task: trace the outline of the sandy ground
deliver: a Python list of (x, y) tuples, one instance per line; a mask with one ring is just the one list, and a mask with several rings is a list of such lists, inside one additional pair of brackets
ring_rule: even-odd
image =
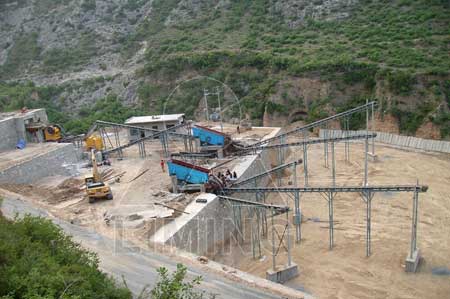
[[(404, 273), (404, 261), (410, 246), (411, 230), (412, 193), (378, 193), (372, 202), (372, 254), (368, 259), (365, 255), (365, 204), (357, 194), (337, 194), (334, 207), (335, 231), (335, 247), (331, 252), (328, 248), (328, 203), (318, 194), (307, 194), (302, 196), (301, 203), (303, 218), (301, 244), (296, 244), (294, 240), (295, 232), (291, 230), (293, 261), (299, 265), (300, 276), (290, 281), (286, 285), (309, 292), (321, 298), (450, 298), (450, 276), (439, 276), (431, 274), (434, 267), (450, 267), (450, 156), (446, 155), (413, 152), (376, 145), (377, 162), (369, 162), (369, 184), (415, 184), (417, 178), (421, 184), (429, 185), (429, 192), (420, 194), (419, 208), (418, 245), (423, 257), (417, 274)], [(244, 242), (243, 251), (235, 247), (231, 254), (216, 255), (215, 260), (262, 277), (272, 264), (270, 233), (269, 240), (263, 240), (263, 258), (253, 260), (249, 242)], [(337, 186), (361, 185), (363, 181), (363, 144), (351, 144), (351, 163), (344, 162), (344, 145), (336, 145)], [(331, 168), (324, 168), (323, 147), (318, 145), (309, 147), (309, 158), (310, 186), (324, 186), (331, 184)], [(286, 194), (274, 194), (268, 198), (268, 202), (289, 204), (293, 208), (293, 201)], [(276, 261), (280, 264), (287, 264), (286, 252), (282, 246)], [(303, 167), (298, 167), (298, 184), (303, 186)], [(303, 154), (299, 151), (290, 156), (290, 160), (301, 158)], [(293, 177), (286, 177), (283, 184), (287, 184)], [(278, 228), (278, 233), (282, 235), (282, 228)], [(280, 221), (286, 216), (278, 216)]]

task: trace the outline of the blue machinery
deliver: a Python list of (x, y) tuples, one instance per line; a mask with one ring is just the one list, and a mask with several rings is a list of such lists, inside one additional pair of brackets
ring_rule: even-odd
[(169, 175), (173, 176), (174, 174), (178, 180), (193, 184), (204, 184), (208, 182), (209, 178), (209, 169), (194, 165), (183, 161), (173, 159), (167, 162), (169, 170)]
[(223, 146), (225, 145), (226, 135), (218, 131), (207, 128), (202, 126), (197, 125), (192, 128), (193, 134), (193, 136), (200, 139), (201, 143), (202, 144), (219, 146)]

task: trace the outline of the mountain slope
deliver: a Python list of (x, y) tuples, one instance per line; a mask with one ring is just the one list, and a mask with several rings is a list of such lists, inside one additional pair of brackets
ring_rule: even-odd
[[(75, 111), (75, 117), (84, 116), (94, 102), (114, 92), (126, 106), (138, 108), (143, 113), (167, 111), (184, 111), (190, 116), (201, 116), (203, 88), (221, 87), (225, 103), (231, 105), (235, 102), (233, 91), (240, 100), (243, 113), (257, 123), (285, 124), (297, 120), (309, 121), (363, 102), (368, 98), (377, 98), (382, 104), (379, 116), (394, 115), (399, 130), (406, 133), (435, 138), (448, 136), (450, 132), (449, 100), (450, 90), (449, 72), (450, 10), (447, 0), (405, 0), (385, 1), (351, 0), (279, 1), (187, 0), (69, 1), (30, 1), (0, 1), (0, 78), (4, 80), (30, 80), (41, 86), (51, 85), (56, 91), (45, 98), (38, 96), (38, 101), (26, 102), (28, 106), (40, 104), (43, 100), (52, 104), (56, 111)], [(19, 106), (14, 96), (9, 96), (4, 87), (3, 108), (11, 109)], [(228, 118), (237, 116), (237, 109), (229, 109)]]

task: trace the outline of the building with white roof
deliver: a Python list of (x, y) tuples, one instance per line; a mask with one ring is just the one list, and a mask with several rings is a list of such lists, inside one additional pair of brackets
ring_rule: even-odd
[[(164, 130), (182, 123), (185, 121), (185, 114), (167, 114), (165, 115), (137, 116), (132, 117), (126, 120), (125, 124), (159, 131)], [(131, 141), (151, 135), (153, 133), (150, 131), (140, 130), (136, 128), (130, 128), (129, 133), (129, 140)], [(182, 133), (186, 133), (184, 127), (176, 130), (177, 132)]]

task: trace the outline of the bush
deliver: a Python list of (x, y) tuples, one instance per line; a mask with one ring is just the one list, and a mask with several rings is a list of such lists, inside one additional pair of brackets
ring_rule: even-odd
[(387, 80), (388, 84), (390, 90), (396, 94), (401, 95), (407, 95), (411, 93), (413, 86), (416, 82), (416, 78), (410, 73), (408, 73), (404, 71), (391, 71), (393, 72), (388, 72), (387, 76)]
[[(202, 299), (207, 294), (203, 291), (199, 291), (195, 290), (195, 286), (199, 285), (202, 279), (200, 276), (195, 278), (189, 282), (184, 282), (187, 271), (187, 268), (181, 264), (177, 264), (177, 268), (175, 272), (170, 275), (167, 269), (163, 267), (159, 268), (157, 271), (159, 275), (159, 280), (154, 288), (150, 291), (150, 298), (155, 299)], [(216, 296), (210, 296), (210, 298), (214, 298)], [(145, 295), (140, 297), (146, 297)]]
[(132, 298), (130, 291), (124, 288), (117, 287), (112, 279), (98, 270), (98, 259), (96, 255), (82, 248), (63, 233), (61, 229), (48, 220), (27, 216), (22, 219), (11, 222), (0, 216), (0, 297), (7, 298), (101, 298), (124, 299)]

